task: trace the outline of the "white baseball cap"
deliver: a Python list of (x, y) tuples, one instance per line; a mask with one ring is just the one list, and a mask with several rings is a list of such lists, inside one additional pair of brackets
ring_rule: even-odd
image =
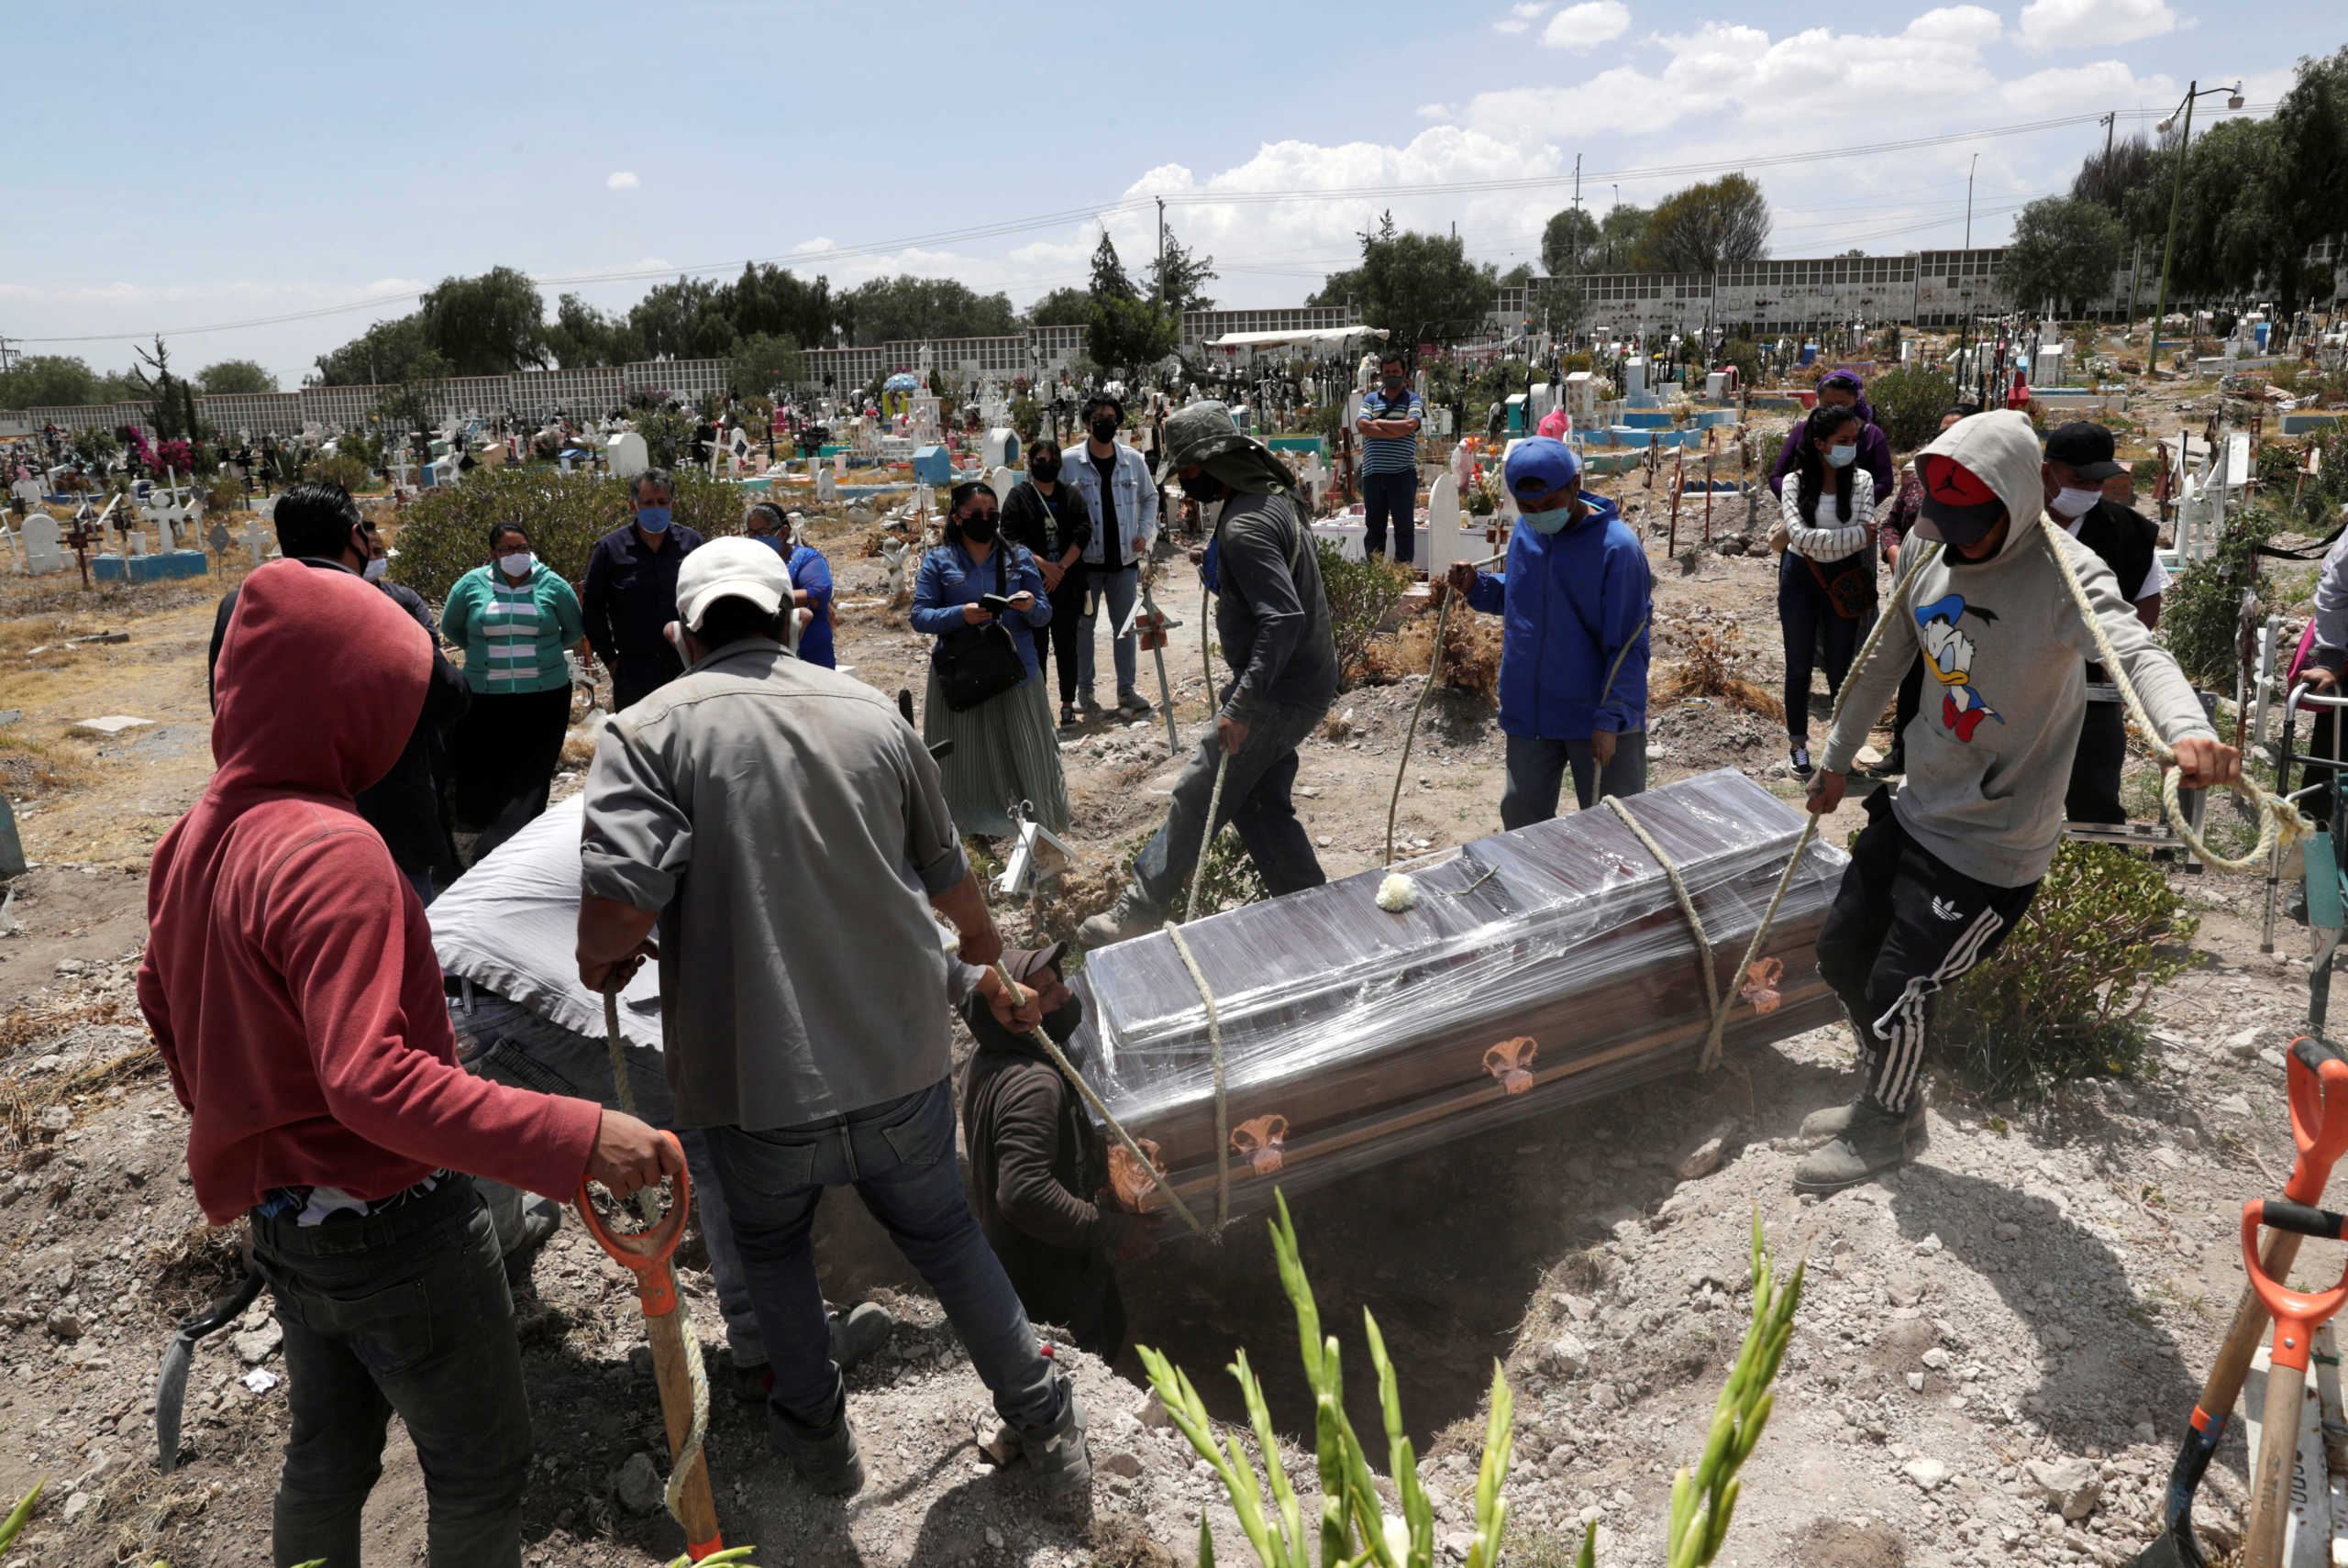
[(767, 545), (744, 537), (727, 536), (705, 542), (687, 555), (679, 567), (676, 606), (680, 621), (687, 629), (698, 632), (708, 607), (722, 598), (740, 597), (770, 614), (778, 613), (793, 589), (781, 555)]

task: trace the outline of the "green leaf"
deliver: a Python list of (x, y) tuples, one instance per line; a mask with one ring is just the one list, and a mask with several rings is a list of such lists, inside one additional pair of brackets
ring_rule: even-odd
[(1215, 1561), (1213, 1540), (1206, 1513), (1202, 1507), (1200, 1518), (1198, 1560), (1199, 1568), (1214, 1568)]
[(14, 1507), (5, 1520), (0, 1520), (0, 1549), (4, 1549), (12, 1542), (23, 1529), (29, 1519), (46, 1484), (44, 1479), (36, 1482), (32, 1488)]

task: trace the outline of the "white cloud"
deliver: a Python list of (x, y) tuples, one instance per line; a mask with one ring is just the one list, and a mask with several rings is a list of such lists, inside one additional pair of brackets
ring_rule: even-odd
[(1962, 5), (1928, 11), (1912, 20), (1901, 36), (1915, 39), (1958, 44), (1985, 45), (1997, 40), (2003, 33), (2003, 21), (1996, 12), (1974, 5)]
[(2163, 0), (2032, 0), (2020, 11), (2019, 30), (2023, 46), (2034, 51), (2068, 47), (2108, 47), (2162, 35), (2177, 28), (2176, 13)]
[(1620, 37), (1629, 29), (1632, 15), (1621, 0), (1585, 0), (1560, 10), (1549, 19), (1540, 40), (1545, 48), (1582, 50)]
[(828, 237), (819, 237), (796, 244), (790, 248), (792, 255), (811, 255), (827, 251), (835, 248), (836, 241)]
[(1529, 29), (1533, 21), (1538, 18), (1549, 9), (1549, 0), (1533, 0), (1533, 3), (1521, 3), (1512, 6), (1509, 16), (1493, 23), (1494, 30), (1503, 34), (1522, 34)]
[(2162, 107), (2174, 103), (2181, 92), (2170, 77), (2159, 74), (2139, 78), (2127, 64), (2117, 61), (2103, 61), (2075, 68), (2050, 68), (2002, 84), (1999, 96), (2010, 107), (2025, 110), (2059, 103), (2131, 105), (2144, 108)]
[(606, 188), (613, 190), (634, 189), (638, 187), (640, 183), (638, 177), (634, 172), (622, 171), (611, 173), (606, 179)]
[(1452, 118), (1455, 112), (1451, 105), (1439, 103), (1430, 103), (1418, 105), (1414, 112), (1418, 117), (1433, 120), (1443, 120)]

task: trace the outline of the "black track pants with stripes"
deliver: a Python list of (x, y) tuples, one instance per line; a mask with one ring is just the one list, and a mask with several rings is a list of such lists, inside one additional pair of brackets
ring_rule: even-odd
[(2038, 883), (2006, 889), (1977, 881), (1951, 868), (1911, 838), (1889, 809), (1888, 791), (1877, 790), (1865, 802), (1868, 820), (1852, 848), (1852, 857), (1817, 944), (1820, 974), (1841, 996), (1858, 1035), (1867, 1093), (1885, 1111), (1905, 1113), (1922, 1080), (1926, 1038), (1935, 996), (1995, 950), (2030, 905)]

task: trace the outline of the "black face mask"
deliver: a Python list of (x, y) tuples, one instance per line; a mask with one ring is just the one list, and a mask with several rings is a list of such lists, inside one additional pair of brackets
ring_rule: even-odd
[(988, 544), (993, 541), (998, 532), (998, 519), (994, 513), (970, 515), (961, 519), (958, 525), (961, 533), (966, 539), (980, 544)]
[(1056, 480), (1061, 470), (1061, 459), (1057, 457), (1046, 458), (1039, 458), (1030, 461), (1030, 476), (1038, 481), (1048, 482)]
[(1227, 484), (1202, 470), (1198, 474), (1181, 480), (1185, 495), (1193, 500), (1203, 502), (1224, 499), (1230, 494), (1230, 489)]
[(1089, 425), (1090, 433), (1093, 439), (1104, 444), (1113, 442), (1121, 423), (1114, 417), (1104, 415), (1094, 419)]

